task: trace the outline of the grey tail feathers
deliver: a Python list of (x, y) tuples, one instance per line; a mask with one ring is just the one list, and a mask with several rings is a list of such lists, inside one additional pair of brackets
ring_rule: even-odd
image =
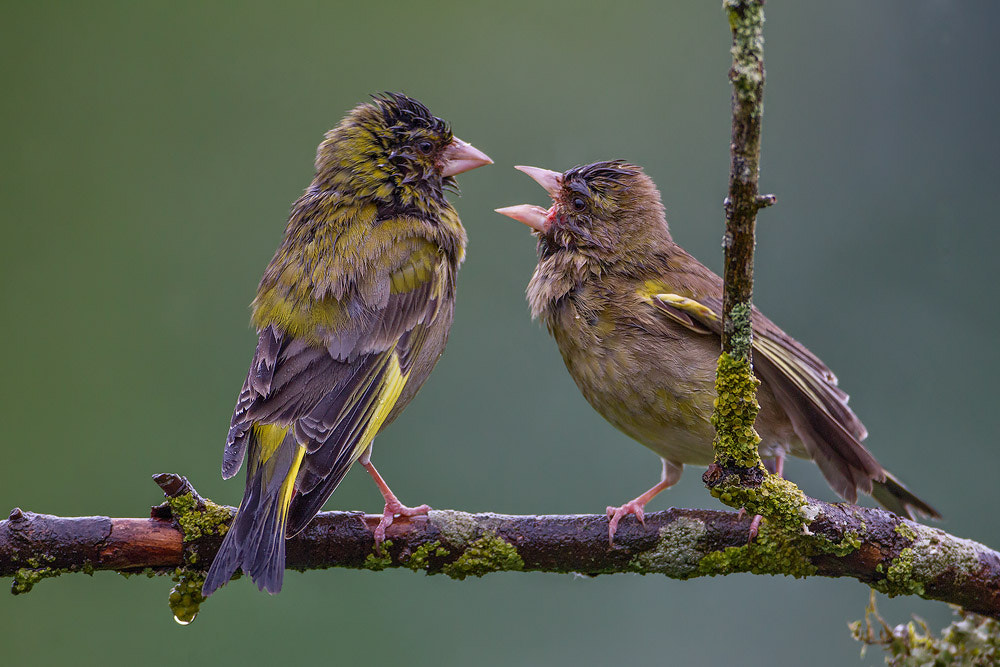
[(940, 514), (932, 507), (909, 491), (898, 479), (886, 471), (885, 476), (885, 481), (873, 481), (872, 497), (888, 510), (898, 515), (912, 519), (918, 516), (930, 518), (941, 518)]
[[(286, 538), (292, 537), (304, 529), (320, 510), (339, 485), (350, 469), (354, 462), (351, 457), (343, 456), (335, 465), (332, 471), (309, 490), (295, 495), (290, 505), (286, 530)], [(306, 470), (305, 474), (300, 473), (300, 477), (308, 478), (310, 471)]]
[(210, 567), (202, 588), (202, 596), (207, 597), (230, 580), (237, 569), (241, 568), (261, 589), (273, 594), (281, 590), (285, 565), (285, 525), (288, 509), (281, 506), (281, 488), (294, 462), (297, 446), (289, 447), (287, 439), (270, 460), (252, 470), (248, 469), (249, 480), (238, 511)]

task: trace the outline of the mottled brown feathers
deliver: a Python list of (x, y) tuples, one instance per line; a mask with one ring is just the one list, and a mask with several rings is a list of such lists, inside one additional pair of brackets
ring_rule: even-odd
[[(542, 320), (556, 339), (568, 369), (587, 400), (615, 426), (650, 448), (673, 465), (709, 463), (712, 459), (712, 410), (715, 363), (720, 351), (722, 279), (672, 242), (656, 186), (638, 166), (612, 160), (568, 169), (548, 187), (554, 206), (537, 228), (539, 261), (526, 292), (533, 316)], [(814, 355), (754, 308), (753, 319), (756, 368), (762, 382), (757, 423), (763, 457), (799, 456), (814, 459), (834, 491), (853, 503), (859, 491), (868, 493), (894, 511), (936, 516), (936, 512), (888, 474), (861, 443), (868, 432), (847, 404), (847, 394), (838, 388), (836, 376)]]

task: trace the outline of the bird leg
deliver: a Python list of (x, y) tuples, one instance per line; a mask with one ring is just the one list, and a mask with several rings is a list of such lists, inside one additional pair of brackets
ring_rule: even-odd
[(609, 519), (609, 545), (613, 546), (613, 540), (620, 520), (629, 514), (635, 515), (639, 522), (644, 525), (644, 507), (653, 498), (662, 491), (678, 482), (682, 472), (682, 465), (669, 462), (665, 459), (661, 459), (663, 464), (660, 482), (636, 498), (620, 506), (608, 506), (606, 512)]
[(422, 515), (426, 515), (431, 508), (425, 504), (415, 507), (409, 507), (402, 504), (388, 486), (371, 461), (363, 457), (360, 462), (370, 475), (384, 498), (385, 504), (382, 517), (374, 532), (375, 547), (377, 552), (380, 552), (380, 548), (385, 539), (385, 530), (391, 526), (396, 515), (409, 517)]
[[(783, 454), (779, 454), (773, 458), (773, 470), (771, 465), (766, 465), (770, 473), (783, 478), (783, 467), (785, 458)], [(754, 516), (750, 524), (748, 542), (749, 543), (754, 541), (759, 531), (759, 527), (763, 517), (759, 514)], [(745, 513), (745, 508), (740, 510), (740, 519)]]

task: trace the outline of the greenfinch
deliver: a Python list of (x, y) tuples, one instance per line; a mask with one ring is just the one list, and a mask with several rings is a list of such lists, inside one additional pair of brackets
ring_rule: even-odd
[(252, 304), (252, 321), (260, 336), (230, 424), (221, 471), (228, 480), (247, 462), (246, 490), (235, 517), (208, 572), (201, 592), (207, 597), (242, 567), (262, 591), (279, 592), (285, 567), (285, 539), (302, 530), (326, 502), (356, 460), (362, 462), (386, 500), (382, 518), (374, 537), (378, 545), (395, 515), (419, 515), (430, 508), (403, 506), (370, 462), (373, 438), (412, 400), (443, 352), (453, 317), (457, 272), (465, 254), (466, 232), (444, 193), (458, 174), (492, 162), (485, 154), (453, 135), (449, 125), (416, 100), (401, 94), (387, 93), (353, 109), (318, 145), (313, 181), (292, 208), (283, 239), (265, 271)]
[[(496, 210), (529, 226), (537, 238), (538, 263), (526, 292), (533, 317), (541, 319), (554, 338), (571, 375), (587, 401), (615, 427), (654, 451), (662, 460), (661, 482), (628, 503), (607, 508), (611, 541), (622, 517), (632, 513), (642, 522), (644, 507), (655, 495), (679, 481), (684, 464), (707, 465), (713, 462), (713, 408), (716, 365), (720, 351), (723, 280), (676, 244), (671, 237), (658, 189), (640, 167), (618, 160), (579, 166), (562, 173), (533, 167), (517, 167), (541, 185), (553, 199), (550, 209), (525, 204)], [(859, 491), (869, 494), (891, 511), (910, 517), (915, 513), (935, 517), (939, 514), (888, 473), (861, 443), (868, 431), (847, 405), (848, 397), (837, 385), (837, 378), (820, 359), (755, 309), (752, 314), (754, 367), (761, 381), (756, 428), (761, 438), (759, 453), (771, 471), (781, 474), (786, 455), (815, 460), (828, 483), (842, 498), (855, 503)]]

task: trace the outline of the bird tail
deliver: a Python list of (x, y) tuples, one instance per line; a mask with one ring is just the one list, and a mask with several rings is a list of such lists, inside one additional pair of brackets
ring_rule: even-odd
[(255, 425), (251, 437), (246, 489), (238, 511), (207, 574), (201, 593), (205, 598), (229, 581), (239, 567), (262, 589), (275, 594), (281, 589), (285, 567), (285, 526), (298, 472), (306, 449), (297, 443), (290, 427), (271, 425)]
[(874, 480), (871, 494), (874, 499), (890, 511), (898, 515), (913, 519), (918, 515), (929, 518), (941, 518), (940, 514), (932, 507), (909, 491), (900, 481), (886, 470), (884, 481)]

